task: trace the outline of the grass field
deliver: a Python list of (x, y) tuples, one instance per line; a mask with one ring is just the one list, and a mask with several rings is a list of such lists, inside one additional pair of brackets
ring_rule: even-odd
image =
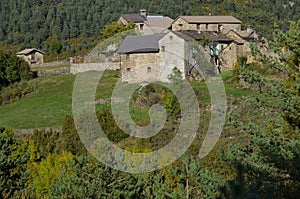
[(64, 68), (70, 68), (70, 64), (65, 64), (67, 65), (53, 66), (47, 66), (39, 67), (41, 66), (35, 67), (31, 67), (32, 71), (39, 71), (52, 70)]
[[(14, 103), (0, 106), (0, 126), (7, 126), (16, 129), (41, 128), (46, 127), (60, 127), (66, 115), (72, 112), (72, 93), (74, 81), (76, 76), (72, 75), (61, 75), (63, 76), (41, 77), (33, 80), (37, 86), (37, 90)], [(119, 71), (108, 71), (103, 74), (97, 90), (96, 98), (105, 100), (109, 98), (119, 75)], [(228, 96), (237, 97), (255, 94), (249, 90), (237, 88), (233, 83), (226, 83), (225, 85), (227, 94)], [(210, 99), (206, 86), (204, 82), (191, 82), (200, 100), (207, 104)], [(133, 112), (140, 118), (144, 118), (140, 114), (147, 114), (147, 111), (143, 110), (139, 111), (134, 110)], [(224, 75), (227, 77), (231, 74), (229, 73)]]

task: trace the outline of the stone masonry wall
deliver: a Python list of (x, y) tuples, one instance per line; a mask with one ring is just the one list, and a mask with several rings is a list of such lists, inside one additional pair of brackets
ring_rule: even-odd
[(104, 63), (87, 63), (75, 64), (71, 64), (70, 72), (71, 74), (75, 74), (90, 71), (98, 71), (111, 70), (115, 70), (120, 69), (120, 62), (106, 62)]

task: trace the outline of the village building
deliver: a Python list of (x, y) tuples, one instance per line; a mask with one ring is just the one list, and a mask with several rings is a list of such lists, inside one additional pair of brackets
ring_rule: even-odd
[[(141, 14), (126, 14), (121, 16), (119, 21), (125, 25), (131, 21), (137, 25), (143, 34), (146, 27), (162, 26), (164, 31), (153, 31), (152, 34), (144, 34), (137, 36), (127, 36), (117, 51), (120, 56), (120, 68), (122, 81), (131, 83), (140, 82), (153, 82), (158, 81), (165, 82), (169, 82), (170, 75), (174, 72), (173, 69), (176, 68), (181, 72), (183, 80), (192, 78), (199, 79), (200, 74), (197, 68), (201, 70), (206, 68), (211, 71), (218, 72), (225, 70), (233, 70), (239, 57), (246, 57), (251, 61), (251, 44), (255, 45), (264, 52), (268, 50), (268, 45), (266, 40), (260, 39), (256, 32), (249, 27), (245, 30), (241, 30), (241, 21), (231, 16), (180, 16), (169, 25), (161, 20), (164, 16), (149, 16), (145, 10), (141, 10)], [(201, 54), (201, 59), (196, 59), (196, 53)]]
[(217, 32), (226, 33), (230, 31), (231, 30), (236, 30), (240, 31), (241, 29), (241, 21), (232, 16), (180, 16), (176, 18), (172, 24), (172, 31), (187, 30), (208, 31), (213, 31)]
[(136, 25), (137, 29), (143, 32), (146, 31), (146, 33), (152, 33), (150, 34), (156, 33), (160, 33), (167, 29), (171, 28), (172, 23), (174, 20), (167, 16), (160, 15), (154, 14), (148, 14), (146, 9), (141, 9), (139, 14), (122, 14), (117, 22), (121, 23), (126, 26), (131, 22), (132, 22)]
[(32, 64), (42, 64), (43, 62), (43, 57), (45, 53), (42, 51), (35, 48), (31, 48), (29, 49), (25, 49), (21, 51), (16, 54), (17, 56), (22, 58), (31, 65)]
[(120, 64), (122, 82), (127, 82), (131, 83), (140, 82), (153, 82), (157, 81), (166, 82), (170, 81), (169, 76), (174, 73), (173, 69), (176, 68), (181, 72), (183, 79), (187, 79), (191, 73), (190, 56), (190, 52), (189, 44), (193, 39), (186, 35), (179, 32), (169, 32), (167, 33), (163, 33), (150, 35), (134, 36), (127, 36), (121, 45), (117, 52), (121, 55)]

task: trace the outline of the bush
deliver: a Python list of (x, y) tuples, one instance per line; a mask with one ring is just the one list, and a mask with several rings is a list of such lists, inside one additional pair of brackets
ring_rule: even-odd
[(15, 83), (15, 82), (19, 82), (23, 80), (29, 80), (33, 78), (33, 74), (28, 63), (15, 55), (11, 55), (0, 51), (0, 91), (1, 91), (3, 87), (11, 85)]
[(12, 85), (8, 87), (3, 88), (2, 92), (0, 94), (0, 103), (3, 105), (14, 102), (28, 94), (35, 91), (36, 89), (36, 84), (34, 83), (30, 83), (23, 81), (21, 82), (17, 82)]

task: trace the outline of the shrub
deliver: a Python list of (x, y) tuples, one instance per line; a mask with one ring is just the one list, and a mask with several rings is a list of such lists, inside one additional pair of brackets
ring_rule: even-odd
[(0, 94), (0, 103), (3, 105), (14, 102), (28, 94), (35, 91), (36, 89), (36, 84), (34, 83), (30, 83), (23, 81), (21, 82), (16, 82), (12, 85), (8, 87), (3, 88), (2, 92)]

